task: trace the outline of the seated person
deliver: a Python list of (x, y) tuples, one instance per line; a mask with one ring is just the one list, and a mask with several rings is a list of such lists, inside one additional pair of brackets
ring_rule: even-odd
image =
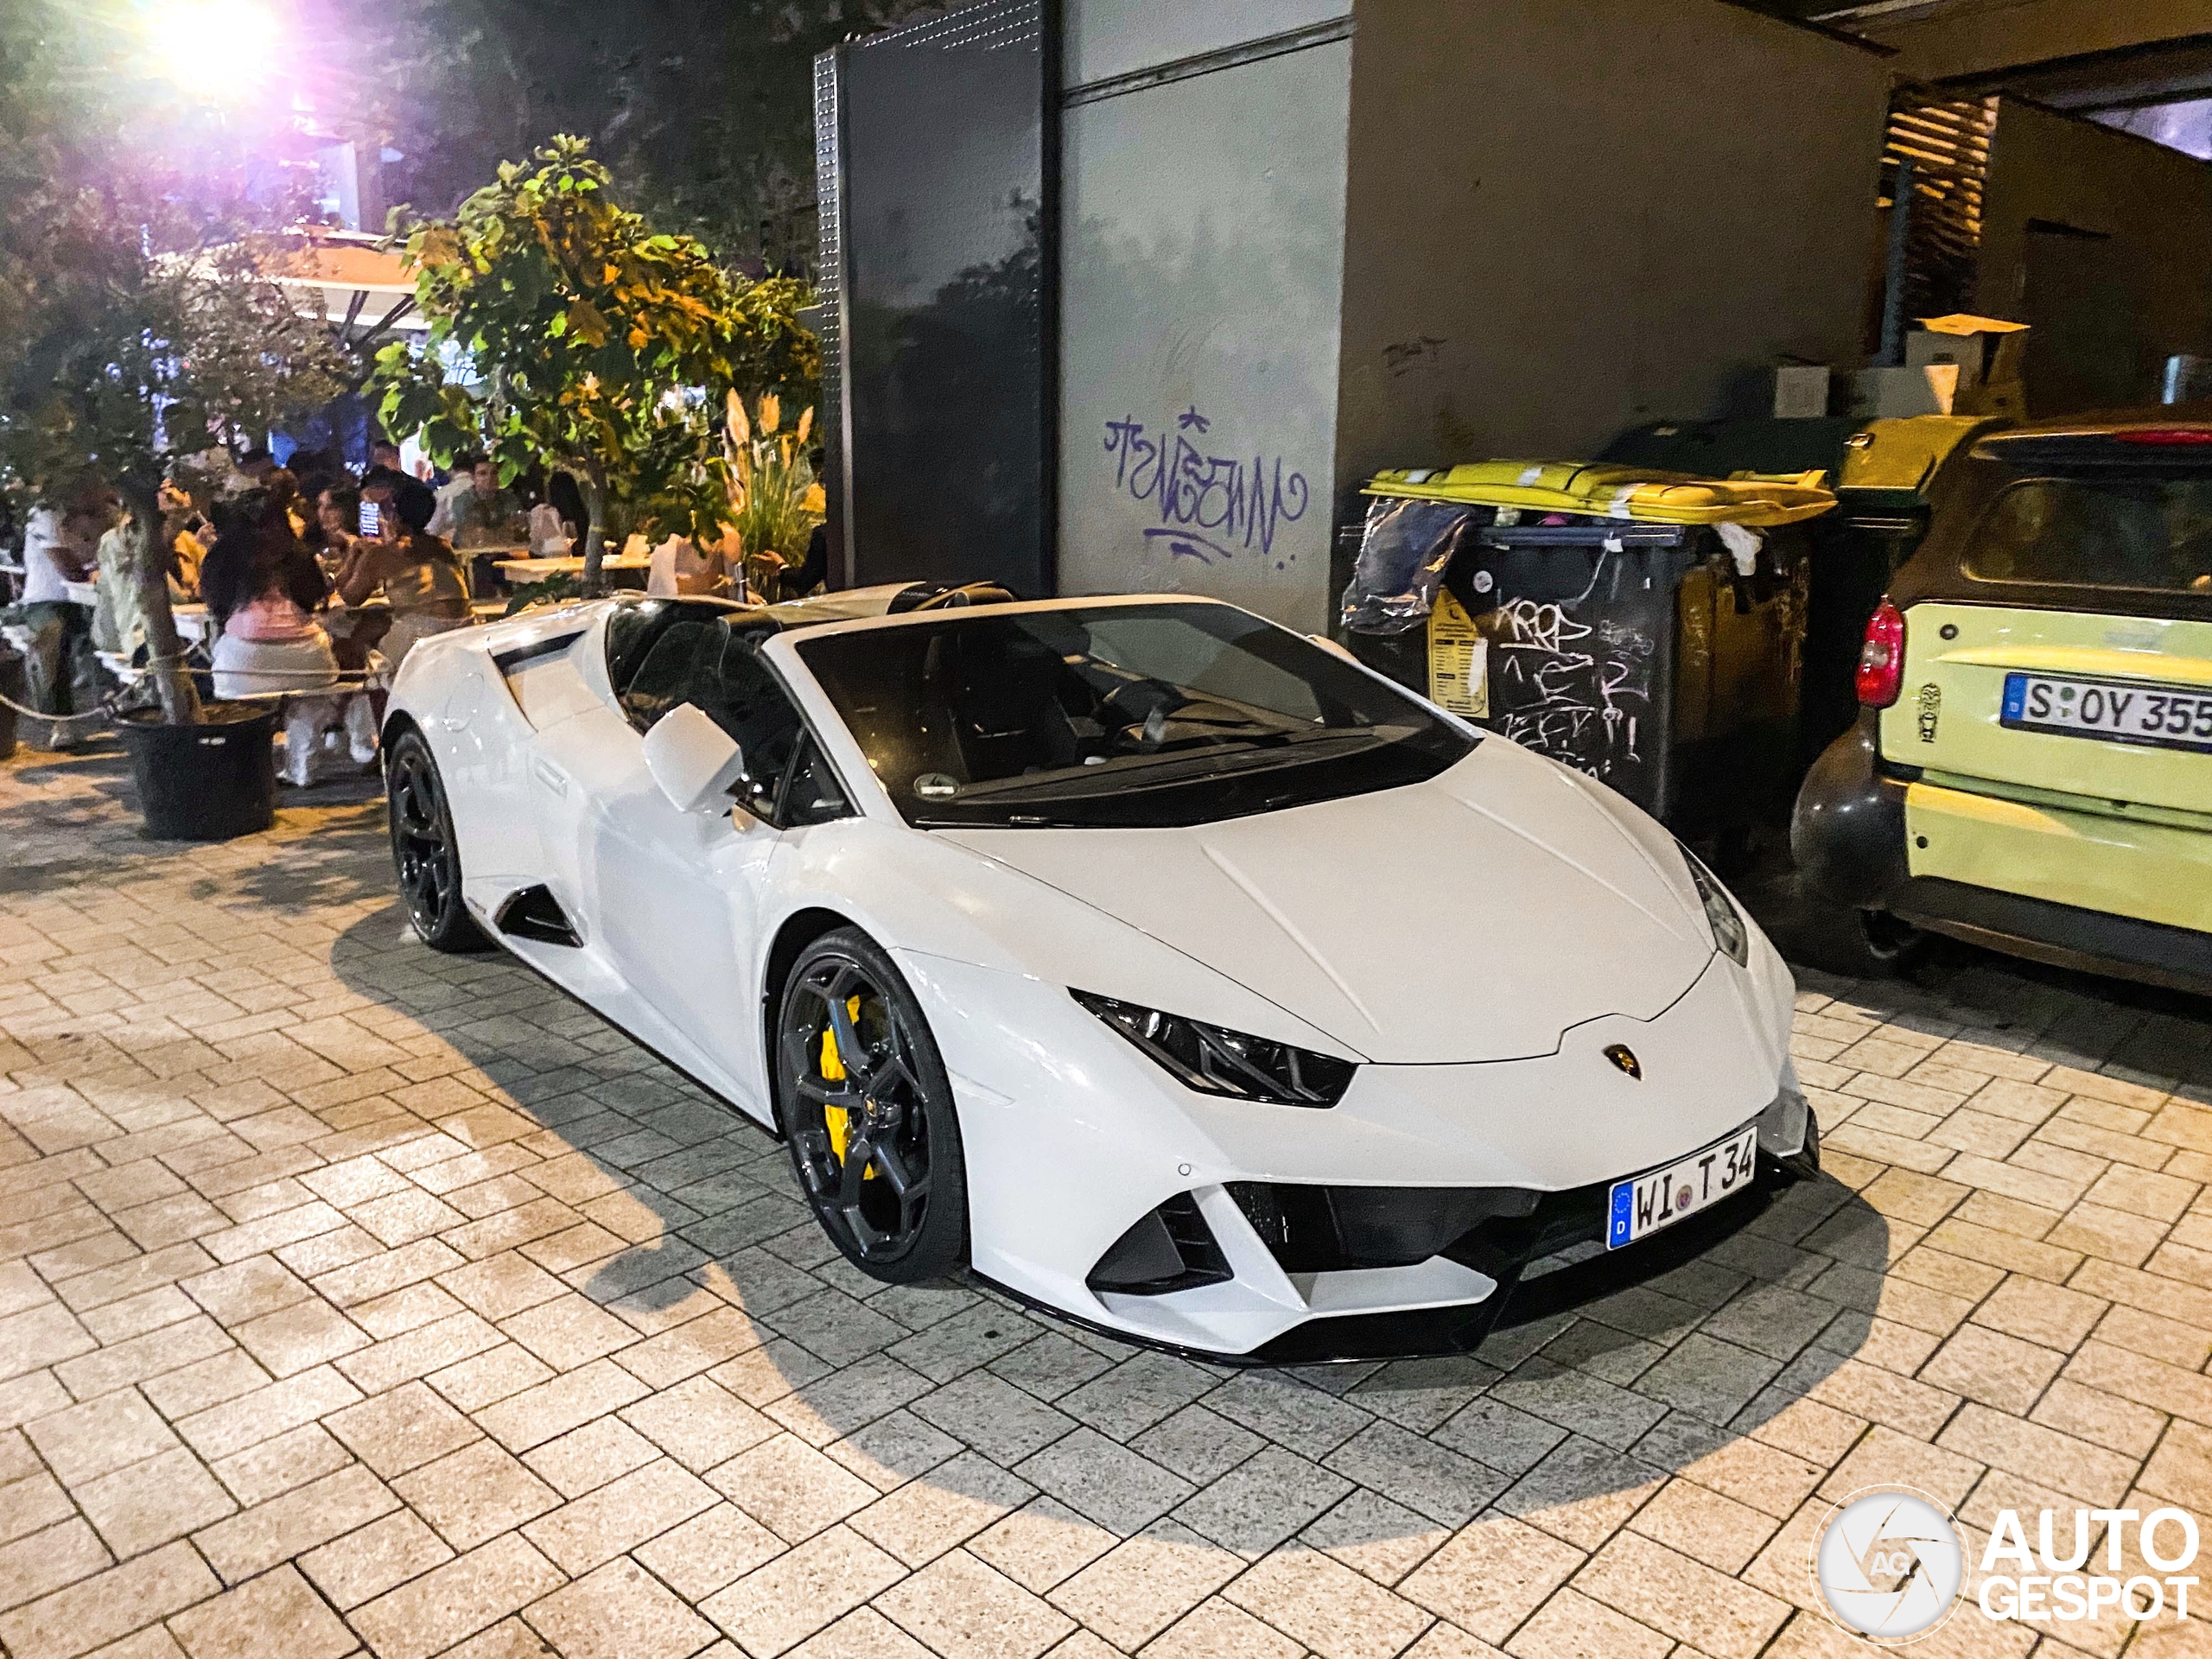
[(324, 489), (317, 499), (315, 531), (319, 555), (327, 570), (334, 575), (343, 569), (360, 540), (359, 524), (360, 493), (351, 487), (340, 485)]
[(474, 458), (466, 486), (443, 496), (427, 529), (433, 535), (451, 538), (455, 544), (464, 547), (481, 542), (516, 541), (521, 538), (525, 510), (520, 496), (499, 486), (497, 464), (486, 457)]
[(335, 684), (340, 671), (328, 636), (314, 619), (328, 590), (315, 561), (292, 533), (283, 505), (257, 489), (215, 507), (216, 543), (201, 567), (201, 589), (216, 636), (212, 652), (214, 693), (219, 698), (316, 690)]
[(450, 546), (427, 530), (436, 507), (431, 492), (417, 481), (372, 473), (363, 495), (379, 506), (380, 534), (374, 539), (361, 537), (339, 578), (338, 594), (348, 607), (361, 605), (381, 588), (393, 613), (393, 623), (379, 646), (395, 673), (417, 639), (471, 623), (469, 596), (458, 560)]

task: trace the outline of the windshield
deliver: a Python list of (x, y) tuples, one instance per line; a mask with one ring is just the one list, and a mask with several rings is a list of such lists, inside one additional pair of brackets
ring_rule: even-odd
[(2212, 593), (2212, 478), (2126, 475), (2029, 480), (2011, 486), (1995, 501), (1976, 529), (1965, 561), (1967, 574), (1980, 580), (2155, 591)]
[(1008, 614), (969, 611), (943, 620), (800, 641), (797, 651), (837, 709), (903, 816), (917, 826), (1185, 826), (1408, 785), (1431, 778), (1466, 754), (1476, 741), (1401, 692), (1298, 636), (1226, 606), (1183, 602)]

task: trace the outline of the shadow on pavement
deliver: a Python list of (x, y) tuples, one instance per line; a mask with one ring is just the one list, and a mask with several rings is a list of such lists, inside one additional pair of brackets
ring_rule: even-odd
[[(333, 945), (334, 968), (354, 990), (408, 1013), (501, 1088), (527, 1121), (500, 1129), (482, 1107), (436, 1120), (458, 1141), (508, 1134), (545, 1158), (524, 1174), (575, 1217), (522, 1249), (647, 1335), (696, 1316), (709, 1295), (739, 1308), (760, 1341), (714, 1374), (820, 1446), (846, 1443), (869, 1461), (880, 1487), (918, 1477), (975, 1500), (1018, 1508), (1028, 1490), (1003, 1471), (1084, 1424), (1128, 1443), (1197, 1489), (1268, 1440), (1325, 1465), (1311, 1479), (1392, 1492), (1332, 1517), (1327, 1548), (1381, 1545), (1494, 1509), (1514, 1515), (1550, 1511), (1644, 1487), (1757, 1431), (1844, 1364), (1866, 1342), (1891, 1246), (1887, 1223), (1833, 1178), (1790, 1188), (1728, 1237), (1681, 1240), (1680, 1263), (1641, 1286), (1607, 1283), (1619, 1260), (1586, 1262), (1527, 1286), (1503, 1327), (1474, 1356), (1246, 1372), (1140, 1350), (1026, 1310), (965, 1279), (887, 1288), (849, 1267), (813, 1223), (781, 1146), (504, 955), (440, 957), (415, 942), (397, 902), (359, 920)], [(1293, 1500), (1260, 1491), (1251, 1516), (1210, 1522), (1216, 1541), (1263, 1551)], [(1333, 1452), (1325, 1444), (1328, 1420), (1363, 1426)], [(1133, 1512), (1123, 1536), (1152, 1524), (1154, 1511)], [(1426, 1440), (1389, 1442), (1385, 1424)], [(955, 1454), (947, 1434), (983, 1459)]]

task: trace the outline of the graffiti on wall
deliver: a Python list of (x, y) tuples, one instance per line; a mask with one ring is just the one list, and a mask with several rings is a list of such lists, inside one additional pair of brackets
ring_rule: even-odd
[(1273, 559), (1278, 530), (1303, 518), (1311, 502), (1306, 476), (1287, 466), (1283, 455), (1209, 454), (1219, 443), (1209, 436), (1213, 422), (1193, 404), (1167, 425), (1153, 428), (1132, 417), (1104, 423), (1104, 451), (1114, 467), (1114, 489), (1128, 494), (1159, 518), (1141, 532), (1148, 544), (1163, 544), (1172, 555), (1211, 565), (1255, 552), (1263, 559)]

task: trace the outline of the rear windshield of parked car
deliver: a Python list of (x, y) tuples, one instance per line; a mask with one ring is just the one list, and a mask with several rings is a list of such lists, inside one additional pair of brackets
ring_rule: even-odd
[(1469, 753), (1477, 740), (1411, 697), (1299, 636), (1224, 605), (1175, 603), (1007, 613), (976, 610), (938, 620), (799, 641), (798, 653), (836, 706), (903, 816), (920, 827), (1180, 827), (1426, 781)]
[(1983, 581), (2148, 591), (2212, 593), (2212, 477), (2100, 475), (2093, 477), (2031, 480), (2010, 486), (1986, 510), (1966, 552), (1965, 573)]

